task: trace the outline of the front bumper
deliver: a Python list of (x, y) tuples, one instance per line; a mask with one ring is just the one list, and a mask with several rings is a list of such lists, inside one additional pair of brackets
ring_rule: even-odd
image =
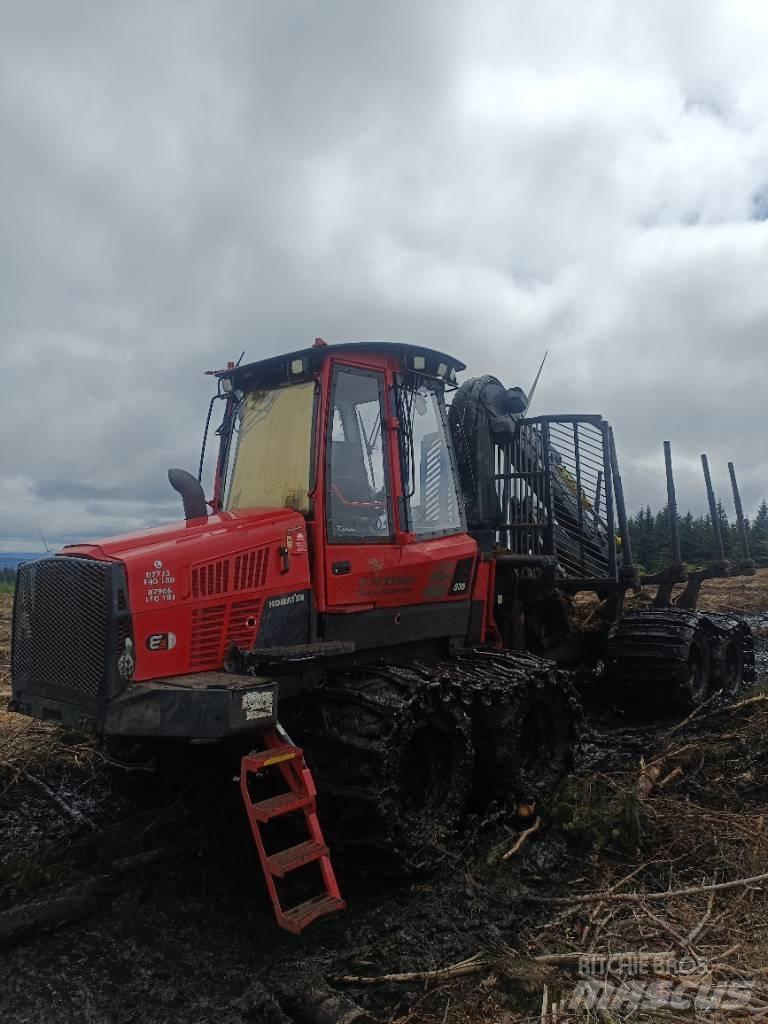
[(31, 693), (18, 692), (9, 704), (9, 709), (26, 715), (102, 735), (131, 736), (152, 738), (221, 740), (272, 726), (277, 722), (277, 682), (262, 678), (211, 672), (131, 684), (104, 705), (100, 720), (88, 715), (81, 706)]

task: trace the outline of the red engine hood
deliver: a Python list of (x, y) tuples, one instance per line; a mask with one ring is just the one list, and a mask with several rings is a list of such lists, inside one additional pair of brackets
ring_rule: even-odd
[(274, 528), (280, 536), (287, 530), (304, 524), (303, 516), (290, 509), (254, 508), (214, 514), (204, 518), (172, 523), (131, 534), (125, 534), (88, 544), (68, 545), (56, 554), (131, 562), (136, 558), (194, 558), (197, 551), (204, 550), (207, 554), (213, 547), (217, 552), (232, 551), (263, 542), (264, 535)]
[(129, 604), (132, 616), (136, 659), (134, 681), (170, 677), (189, 672), (220, 670), (230, 641), (247, 649), (254, 643), (265, 602), (286, 595), (309, 592), (310, 580), (305, 521), (300, 514), (289, 509), (256, 508), (223, 513), (88, 544), (67, 546), (58, 555), (120, 561), (125, 565)]

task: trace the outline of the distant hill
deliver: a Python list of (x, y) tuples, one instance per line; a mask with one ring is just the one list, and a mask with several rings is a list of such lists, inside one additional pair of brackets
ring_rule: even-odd
[(0, 551), (0, 570), (5, 569), (16, 569), (20, 563), (40, 558), (45, 553), (39, 552), (6, 552)]

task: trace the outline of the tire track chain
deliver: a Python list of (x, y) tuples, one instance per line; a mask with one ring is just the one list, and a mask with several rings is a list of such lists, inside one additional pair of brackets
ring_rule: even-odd
[(648, 609), (626, 612), (609, 633), (606, 655), (606, 665), (612, 682), (625, 686), (640, 696), (643, 692), (658, 696), (667, 691), (671, 697), (683, 692), (688, 679), (690, 645), (697, 630), (703, 631), (716, 661), (729, 640), (735, 636), (741, 644), (744, 662), (744, 681), (749, 684), (755, 680), (755, 656), (752, 632), (747, 624), (727, 615), (708, 614), (677, 609)]
[[(336, 849), (383, 852), (382, 863), (370, 862), (377, 870), (410, 871), (430, 868), (448, 855), (447, 841), (457, 834), (460, 808), (443, 807), (445, 818), (454, 818), (450, 825), (419, 819), (419, 814), (404, 807), (401, 792), (402, 772), (400, 739), (417, 730), (419, 723), (450, 709), (453, 729), (458, 730), (457, 752), (465, 751), (468, 788), (472, 782), (472, 710), (511, 704), (523, 699), (531, 687), (556, 684), (565, 689), (575, 718), (579, 712), (579, 701), (565, 674), (557, 670), (554, 664), (527, 654), (476, 649), (441, 662), (413, 661), (402, 664), (385, 664), (335, 671), (325, 682), (302, 697), (302, 707), (292, 725), (300, 742), (306, 742), (307, 756), (316, 774), (319, 795), (331, 806), (326, 828)], [(473, 832), (498, 819), (500, 810), (496, 807), (472, 819)], [(459, 787), (458, 797), (467, 797), (470, 790)]]

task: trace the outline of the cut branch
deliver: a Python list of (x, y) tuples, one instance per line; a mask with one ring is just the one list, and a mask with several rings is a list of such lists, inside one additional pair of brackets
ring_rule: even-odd
[(537, 817), (532, 826), (522, 832), (511, 848), (503, 855), (502, 860), (504, 861), (509, 859), (517, 853), (522, 848), (528, 837), (539, 830), (541, 823), (540, 817)]
[(661, 901), (676, 897), (725, 891), (745, 886), (757, 885), (768, 880), (768, 872), (759, 875), (710, 885), (703, 885), (652, 893), (614, 893), (610, 891), (590, 893), (568, 897), (541, 897), (537, 901), (549, 905), (567, 905), (589, 903), (604, 901), (635, 903), (641, 903), (645, 901)]

